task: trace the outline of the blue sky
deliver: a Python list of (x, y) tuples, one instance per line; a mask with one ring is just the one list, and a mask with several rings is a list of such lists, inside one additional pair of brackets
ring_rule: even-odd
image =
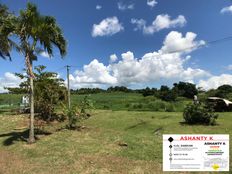
[[(71, 80), (73, 88), (90, 86), (91, 87), (97, 86), (102, 87), (114, 85), (125, 85), (134, 88), (148, 86), (157, 87), (161, 84), (171, 85), (175, 81), (183, 80), (193, 82), (205, 88), (214, 88), (221, 84), (227, 83), (231, 84), (232, 78), (231, 73), (232, 65), (232, 41), (222, 42), (217, 44), (204, 46), (203, 48), (197, 48), (201, 41), (205, 43), (232, 35), (232, 25), (231, 21), (232, 15), (231, 1), (227, 0), (193, 0), (189, 1), (183, 0), (149, 0), (153, 5), (149, 5), (147, 0), (73, 0), (66, 1), (62, 0), (51, 1), (44, 0), (30, 0), (37, 5), (41, 14), (54, 16), (62, 29), (68, 42), (68, 54), (64, 60), (60, 59), (57, 51), (54, 58), (50, 59), (40, 56), (39, 61), (35, 62), (35, 66), (42, 64), (47, 66), (49, 70), (58, 70), (61, 77), (65, 78), (65, 70), (60, 68), (68, 64), (74, 66), (71, 71), (72, 75)], [(166, 43), (169, 50), (175, 48), (183, 48), (196, 45), (196, 49), (177, 55), (166, 60), (165, 56), (161, 56), (157, 59), (155, 55), (151, 55), (149, 58), (144, 58), (144, 54), (158, 52), (165, 45), (163, 42), (169, 37), (173, 39), (178, 40), (178, 33), (183, 35), (179, 39), (186, 39), (186, 32), (193, 32), (195, 36), (191, 43), (183, 41), (182, 45), (178, 46), (174, 45), (170, 45), (172, 41)], [(0, 82), (7, 84), (7, 80), (6, 72), (20, 72), (24, 66), (23, 56), (13, 52), (13, 62), (0, 60)], [(16, 0), (1, 0), (0, 2), (8, 6), (10, 10), (17, 14), (20, 9), (24, 9), (26, 5), (26, 0), (14, 1)], [(108, 20), (116, 24), (104, 29), (104, 21)], [(117, 60), (113, 62), (109, 63), (111, 54), (117, 55)], [(159, 71), (159, 67), (165, 66), (160, 70), (164, 73), (157, 76), (157, 68)], [(94, 36), (94, 24), (98, 33)], [(122, 53), (129, 53), (123, 57), (129, 57), (129, 59), (123, 58)], [(142, 25), (138, 26), (138, 20), (143, 21)], [(176, 62), (182, 65), (172, 67)], [(164, 23), (168, 17), (169, 24)], [(151, 61), (149, 68), (146, 70), (149, 64), (148, 59)], [(191, 56), (191, 58), (185, 61), (187, 56)], [(154, 63), (160, 61), (161, 66)], [(156, 17), (160, 15), (160, 22)], [(83, 71), (83, 65), (87, 65), (85, 69)], [(106, 30), (113, 26), (111, 31)], [(215, 83), (215, 79), (221, 82)], [(137, 22), (131, 23), (132, 19)], [(175, 72), (169, 74), (170, 70)], [(97, 5), (100, 9), (96, 9)], [(180, 44), (176, 40), (176, 44)], [(222, 9), (228, 7), (223, 11)]]

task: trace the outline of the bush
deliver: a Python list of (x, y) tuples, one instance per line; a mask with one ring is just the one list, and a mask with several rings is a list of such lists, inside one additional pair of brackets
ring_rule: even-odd
[(85, 97), (81, 102), (79, 106), (74, 106), (69, 109), (67, 106), (63, 105), (63, 115), (65, 115), (68, 119), (68, 123), (67, 128), (72, 129), (77, 129), (79, 125), (77, 124), (79, 123), (83, 120), (88, 119), (91, 115), (90, 113), (93, 108), (94, 110), (94, 107), (92, 102), (86, 95)]
[(79, 105), (80, 109), (80, 112), (83, 116), (88, 118), (90, 115), (91, 110), (94, 109), (94, 105), (91, 99), (88, 98), (88, 96), (85, 96), (83, 100), (80, 102), (80, 107)]
[(68, 123), (67, 127), (70, 129), (76, 129), (77, 127), (77, 123), (81, 121), (81, 117), (80, 116), (81, 114), (79, 113), (77, 108), (75, 107), (70, 108), (72, 109), (68, 109), (65, 111), (65, 115), (68, 117)]
[(175, 110), (175, 108), (173, 104), (172, 103), (168, 103), (166, 106), (166, 107), (165, 111), (168, 112), (174, 112)]
[(166, 102), (158, 100), (157, 101), (151, 102), (148, 103), (147, 106), (149, 110), (156, 111), (164, 111), (166, 107)]
[(214, 125), (216, 124), (216, 120), (218, 117), (219, 116), (212, 111), (212, 110), (207, 108), (200, 104), (188, 104), (184, 110), (183, 117), (186, 123), (191, 124), (201, 124), (210, 125)]
[(81, 109), (75, 106), (74, 106), (69, 109), (66, 107), (64, 107), (63, 111), (63, 115), (65, 115), (67, 117), (68, 121), (67, 128), (70, 129), (77, 129), (80, 125), (77, 124), (79, 123), (83, 120), (88, 119), (86, 118), (90, 117), (90, 114), (84, 113), (83, 113)]
[(143, 108), (143, 104), (139, 103), (135, 103), (132, 105), (133, 109), (142, 109)]

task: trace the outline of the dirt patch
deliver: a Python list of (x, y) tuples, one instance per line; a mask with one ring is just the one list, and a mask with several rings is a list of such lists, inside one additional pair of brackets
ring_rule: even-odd
[(25, 173), (26, 169), (27, 171), (29, 167), (29, 165), (25, 162), (17, 155), (11, 152), (0, 150), (0, 174), (8, 174), (21, 173)]
[(122, 174), (131, 173), (135, 174), (152, 173), (158, 173), (162, 169), (160, 164), (154, 163), (156, 162), (142, 161), (136, 161), (129, 159), (121, 157), (117, 157), (109, 155), (103, 155), (97, 154), (99, 155), (91, 155), (80, 156), (79, 160), (75, 163), (76, 167), (78, 167), (80, 173), (86, 174), (91, 173), (109, 173)]

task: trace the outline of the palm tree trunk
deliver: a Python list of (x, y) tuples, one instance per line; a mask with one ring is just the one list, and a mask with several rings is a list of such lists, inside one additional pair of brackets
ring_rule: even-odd
[(26, 63), (28, 74), (30, 81), (30, 114), (29, 131), (29, 136), (28, 143), (31, 144), (35, 142), (34, 127), (34, 86), (33, 81), (34, 75), (32, 71), (32, 60), (31, 62), (30, 58), (28, 54), (26, 57)]
[(33, 77), (30, 77), (30, 122), (29, 129), (30, 127), (29, 134), (29, 138), (28, 143), (30, 144), (35, 142), (34, 127), (34, 90), (33, 81)]

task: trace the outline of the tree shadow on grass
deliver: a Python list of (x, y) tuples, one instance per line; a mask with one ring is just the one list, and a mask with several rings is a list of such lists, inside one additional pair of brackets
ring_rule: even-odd
[[(3, 137), (7, 137), (3, 142), (4, 147), (5, 146), (9, 146), (21, 141), (22, 142), (28, 142), (28, 140), (29, 130), (25, 130), (25, 131), (16, 132), (16, 131), (4, 134), (0, 134), (0, 138)], [(38, 140), (39, 140), (39, 137), (37, 136), (46, 135), (44, 136), (49, 135), (52, 133), (41, 130), (35, 130), (36, 134), (35, 139)]]
[(192, 123), (188, 123), (184, 121), (178, 123), (182, 126), (216, 126), (221, 125), (217, 123), (210, 125), (210, 124), (196, 123), (194, 123), (190, 124)]

